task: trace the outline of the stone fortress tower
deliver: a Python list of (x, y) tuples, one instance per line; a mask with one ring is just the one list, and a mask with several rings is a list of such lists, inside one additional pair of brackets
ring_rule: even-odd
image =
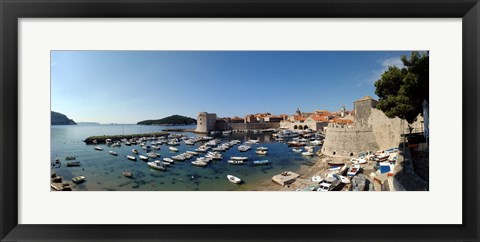
[(398, 146), (401, 141), (401, 135), (406, 122), (398, 118), (389, 119), (382, 111), (375, 108), (378, 102), (369, 96), (366, 96), (354, 102), (355, 115), (353, 125), (347, 125), (330, 124), (326, 129), (326, 135), (324, 144), (322, 148), (322, 153), (331, 156), (338, 156), (347, 157), (356, 156), (360, 153), (364, 153), (370, 151), (376, 151), (382, 149), (386, 149)]
[(217, 117), (215, 113), (199, 112), (197, 116), (197, 126), (195, 131), (197, 132), (204, 133), (215, 130), (215, 126), (217, 119)]

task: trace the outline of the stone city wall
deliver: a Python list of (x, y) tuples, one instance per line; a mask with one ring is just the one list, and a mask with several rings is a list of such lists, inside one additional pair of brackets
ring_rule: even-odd
[(358, 156), (359, 153), (363, 153), (369, 151), (377, 151), (379, 148), (375, 138), (374, 133), (371, 128), (365, 127), (353, 127), (347, 128), (330, 126), (326, 128), (326, 136), (324, 144), (322, 148), (322, 153), (332, 156), (342, 156), (347, 157), (354, 156)]

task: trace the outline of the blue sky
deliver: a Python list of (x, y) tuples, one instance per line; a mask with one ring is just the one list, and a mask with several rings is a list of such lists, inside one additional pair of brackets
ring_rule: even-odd
[(410, 52), (389, 51), (51, 51), (51, 109), (64, 114), (78, 122), (123, 123), (134, 123), (147, 119), (157, 119), (175, 114), (179, 114), (195, 118), (199, 111), (215, 112), (219, 117), (232, 116), (243, 116), (250, 113), (267, 112), (275, 114), (293, 114), (298, 106), (303, 111), (310, 112), (317, 109), (339, 110), (344, 104), (349, 110), (353, 109), (353, 101), (367, 95), (376, 98), (373, 84), (390, 65), (401, 66), (400, 55), (409, 55)]

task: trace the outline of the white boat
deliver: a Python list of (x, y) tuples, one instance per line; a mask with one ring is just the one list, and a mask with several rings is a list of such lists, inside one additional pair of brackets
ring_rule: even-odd
[(258, 144), (260, 142), (257, 138), (257, 140), (252, 139), (246, 142), (249, 142), (247, 143), (254, 144)]
[(196, 156), (198, 156), (198, 152), (192, 151), (186, 151), (186, 153)]
[(241, 183), (242, 181), (241, 179), (232, 175), (227, 175), (227, 179), (231, 182), (237, 184)]
[(222, 134), (225, 135), (230, 135), (232, 131), (230, 130), (226, 131), (223, 131)]
[(266, 165), (270, 163), (269, 160), (257, 160), (252, 162), (254, 163), (252, 164), (257, 165)]
[(244, 152), (249, 151), (247, 150), (251, 149), (251, 147), (246, 145), (240, 145), (238, 148), (239, 151)]
[(290, 130), (283, 130), (281, 131), (277, 134), (278, 139), (279, 138), (291, 138), (299, 136), (297, 135), (299, 134)]
[(154, 159), (158, 157), (159, 155), (159, 154), (151, 152), (150, 152), (146, 154), (148, 155), (147, 156), (150, 158), (153, 158)]
[(109, 155), (110, 154), (114, 156), (117, 156), (118, 154), (118, 153), (113, 151), (109, 151)]
[(358, 173), (360, 169), (360, 165), (356, 164), (353, 165), (349, 167), (351, 168), (348, 169), (347, 176), (353, 177), (354, 176)]
[(195, 143), (195, 141), (191, 139), (187, 139), (189, 140), (185, 140), (184, 143), (187, 145), (194, 145)]
[(139, 155), (139, 157), (141, 160), (148, 161), (149, 157), (143, 155)]
[(173, 160), (180, 161), (184, 161), (186, 159), (185, 156), (181, 155), (178, 155), (171, 157)]
[(98, 146), (94, 147), (94, 149), (99, 151), (103, 151), (103, 148), (102, 148)]
[(163, 161), (171, 163), (175, 162), (174, 161), (173, 159), (166, 157), (167, 158), (163, 158)]
[(207, 157), (217, 160), (222, 160), (223, 158), (221, 153), (215, 152), (208, 152), (205, 157)]
[(178, 148), (171, 146), (169, 146), (169, 150), (174, 152), (178, 152), (180, 150)]
[(248, 160), (248, 157), (230, 157), (231, 160), (240, 160), (244, 161)]
[(208, 165), (208, 163), (204, 161), (198, 160), (194, 160), (196, 161), (192, 161), (191, 163), (196, 166), (204, 167)]
[(304, 151), (301, 149), (296, 148), (292, 148), (292, 151), (296, 153), (300, 153)]
[(148, 166), (151, 168), (159, 170), (164, 170), (162, 171), (166, 170), (165, 166), (160, 162), (162, 161), (154, 161), (152, 162), (147, 162)]
[(340, 178), (342, 183), (346, 184), (350, 184), (351, 183), (350, 179), (344, 176), (338, 175), (339, 179)]
[(306, 151), (311, 152), (315, 151), (314, 150), (314, 147), (312, 146), (306, 146), (304, 147)]
[(266, 147), (262, 147), (264, 146), (256, 148), (257, 151), (266, 151), (269, 149)]
[(313, 175), (315, 176), (312, 176), (311, 181), (317, 183), (321, 183), (319, 182), (323, 181), (323, 177), (322, 179), (321, 176), (317, 175)]
[(318, 146), (322, 144), (323, 142), (319, 140), (314, 140), (309, 142), (313, 145), (314, 145)]
[(240, 165), (244, 163), (244, 161), (240, 160), (228, 160), (228, 162), (229, 164)]
[(137, 149), (132, 149), (132, 153), (136, 154), (140, 154), (139, 153)]
[(137, 158), (135, 156), (127, 155), (126, 157), (130, 160), (136, 161)]
[(302, 152), (301, 154), (304, 156), (312, 156), (315, 154), (312, 152), (306, 151), (308, 152)]
[(267, 155), (268, 152), (265, 150), (257, 150), (255, 151), (257, 155)]

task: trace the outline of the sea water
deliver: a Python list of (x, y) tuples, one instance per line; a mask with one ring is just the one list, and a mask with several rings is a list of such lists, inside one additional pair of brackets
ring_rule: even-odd
[[(215, 191), (245, 190), (241, 185), (233, 184), (225, 177), (230, 174), (239, 177), (244, 181), (244, 185), (258, 184), (268, 180), (273, 176), (287, 170), (294, 171), (299, 169), (301, 165), (312, 166), (315, 158), (304, 157), (298, 153), (294, 153), (286, 143), (276, 142), (271, 133), (255, 134), (251, 132), (226, 135), (219, 134), (214, 136), (224, 142), (237, 139), (243, 143), (251, 139), (260, 139), (260, 144), (252, 145), (252, 149), (246, 152), (239, 152), (237, 144), (222, 154), (224, 159), (211, 161), (206, 167), (198, 167), (191, 164), (197, 156), (185, 161), (176, 161), (164, 171), (156, 170), (148, 167), (147, 163), (137, 158), (137, 162), (126, 159), (126, 155), (133, 155), (131, 149), (136, 149), (142, 154), (147, 154), (139, 145), (112, 147), (105, 144), (97, 145), (103, 148), (103, 151), (94, 150), (95, 145), (87, 145), (82, 141), (89, 136), (135, 134), (160, 132), (173, 126), (122, 125), (112, 124), (110, 125), (57, 125), (51, 127), (51, 162), (58, 159), (62, 162), (61, 166), (57, 167), (50, 164), (51, 170), (71, 184), (74, 191)], [(178, 146), (179, 152), (173, 152), (168, 149), (168, 145), (162, 145), (160, 150), (152, 150), (161, 155), (158, 160), (198, 148), (203, 142), (198, 142), (194, 145), (187, 145), (183, 142)], [(230, 156), (246, 156), (250, 159), (242, 165), (232, 165), (227, 162)], [(76, 161), (82, 162), (80, 167), (66, 167), (66, 156), (76, 156)], [(268, 156), (258, 156), (254, 149), (261, 146), (268, 147)], [(71, 182), (72, 177), (81, 175), (86, 176), (86, 182), (77, 185)], [(269, 159), (270, 165), (254, 166), (252, 161)], [(122, 175), (122, 171), (131, 171), (134, 176), (133, 180)], [(201, 135), (182, 131), (181, 134), (193, 137)], [(195, 129), (195, 126), (176, 126), (174, 128)], [(109, 155), (110, 150), (117, 152), (118, 156)], [(205, 154), (199, 153), (199, 157)]]

